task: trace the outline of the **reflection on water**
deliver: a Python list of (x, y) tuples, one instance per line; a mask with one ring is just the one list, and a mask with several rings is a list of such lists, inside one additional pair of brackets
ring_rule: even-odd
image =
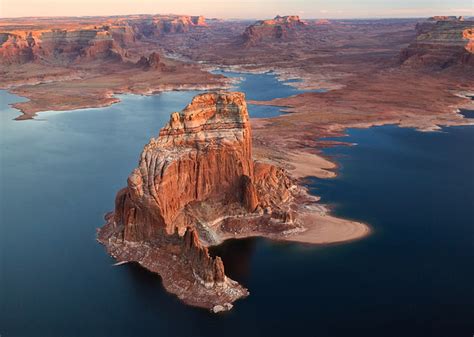
[(474, 110), (462, 109), (460, 109), (460, 112), (464, 117), (469, 118), (474, 118)]
[(251, 263), (251, 259), (254, 253), (255, 247), (258, 239), (252, 238), (236, 240), (233, 239), (225, 241), (225, 242), (217, 247), (211, 248), (210, 251), (211, 255), (216, 256), (220, 256), (223, 260), (225, 267), (226, 275), (239, 282), (245, 284), (248, 279), (249, 279), (251, 270), (250, 267)]

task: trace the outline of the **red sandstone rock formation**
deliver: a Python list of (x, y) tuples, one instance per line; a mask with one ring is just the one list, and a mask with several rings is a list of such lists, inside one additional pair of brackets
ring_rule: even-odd
[(250, 126), (243, 94), (205, 94), (196, 96), (190, 104), (180, 113), (173, 113), (169, 122), (160, 132), (159, 137), (150, 141), (143, 150), (138, 168), (133, 171), (128, 180), (128, 191), (118, 198), (115, 221), (124, 226), (125, 239), (132, 241), (148, 240), (159, 234), (162, 229), (171, 234), (177, 229), (182, 233), (192, 220), (185, 214), (185, 206), (192, 202), (214, 199), (229, 202), (245, 200), (244, 192), (252, 193), (252, 188), (248, 186), (251, 182), (244, 183), (245, 177), (252, 178), (254, 174), (253, 162), (251, 154), (251, 143)]
[(207, 247), (203, 247), (199, 240), (196, 230), (188, 227), (183, 237), (184, 244), (182, 246), (182, 253), (187, 259), (193, 268), (196, 277), (198, 277), (201, 282), (208, 287), (212, 287), (215, 284), (222, 285), (225, 283), (226, 279), (223, 262), (220, 257), (212, 258), (209, 254)]
[(124, 53), (122, 49), (115, 41), (110, 32), (96, 29), (70, 30), (60, 29), (55, 29), (50, 31), (36, 32), (28, 32), (0, 33), (0, 63), (24, 63), (32, 61), (54, 60), (55, 64), (66, 64), (86, 59), (96, 59), (121, 60)]
[(259, 21), (247, 27), (244, 32), (243, 35), (244, 44), (248, 46), (252, 46), (264, 41), (271, 41), (286, 40), (292, 37), (294, 37), (298, 30), (306, 26), (307, 24), (300, 20), (299, 16), (281, 16), (277, 15), (274, 19)]
[(163, 70), (167, 67), (161, 61), (160, 55), (156, 52), (152, 52), (148, 57), (144, 56), (142, 56), (136, 64), (139, 67), (145, 70)]
[(175, 112), (157, 138), (151, 139), (142, 152), (138, 166), (129, 177), (127, 186), (117, 194), (114, 214), (107, 217), (107, 223), (99, 232), (99, 239), (113, 256), (122, 261), (137, 261), (145, 267), (160, 274), (167, 290), (178, 295), (186, 303), (219, 311), (231, 309), (233, 301), (248, 295), (247, 290), (225, 276), (222, 259), (210, 257), (205, 245), (219, 243), (231, 233), (279, 233), (299, 228), (295, 222), (293, 208), (304, 204), (300, 200), (296, 202), (297, 188), (283, 170), (272, 165), (254, 161), (252, 156), (251, 131), (244, 93), (209, 93), (198, 95), (181, 113)]
[(474, 66), (473, 45), (473, 40), (474, 21), (467, 21), (460, 17), (433, 17), (426, 21), (417, 25), (416, 29), (418, 34), (417, 39), (401, 52), (400, 61), (405, 65), (419, 67), (431, 67), (444, 69), (454, 65), (461, 65)]

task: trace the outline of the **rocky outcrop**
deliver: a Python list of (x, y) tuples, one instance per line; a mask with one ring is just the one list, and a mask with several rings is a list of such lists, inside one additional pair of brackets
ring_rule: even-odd
[(332, 23), (327, 19), (320, 19), (316, 21), (315, 24), (318, 25), (328, 25)]
[(165, 70), (166, 68), (165, 64), (161, 62), (161, 59), (159, 54), (155, 52), (152, 52), (148, 57), (144, 56), (140, 56), (142, 57), (137, 61), (136, 65), (144, 70)]
[(281, 16), (277, 15), (274, 19), (258, 21), (246, 28), (243, 34), (243, 43), (248, 46), (253, 46), (261, 42), (268, 42), (286, 40), (296, 36), (298, 30), (303, 29), (307, 24), (300, 19), (299, 16)]
[(182, 253), (189, 262), (194, 274), (203, 285), (208, 288), (218, 285), (221, 286), (225, 284), (226, 279), (223, 262), (219, 256), (214, 258), (210, 257), (207, 247), (203, 247), (199, 240), (196, 230), (192, 228), (188, 228), (183, 236)]
[(473, 45), (473, 41), (474, 21), (465, 20), (461, 17), (434, 17), (424, 22), (417, 24), (416, 28), (417, 32), (417, 39), (401, 52), (400, 59), (401, 63), (406, 66), (421, 67), (430, 67), (444, 69), (456, 65), (474, 66)]
[(145, 267), (161, 275), (167, 290), (178, 295), (184, 302), (216, 311), (229, 310), (236, 299), (247, 296), (247, 290), (234, 281), (225, 276), (223, 262), (219, 257), (211, 258), (206, 246), (221, 243), (225, 238), (237, 235), (272, 235), (296, 230), (300, 227), (295, 219), (296, 209), (305, 203), (298, 196), (298, 189), (283, 169), (270, 164), (254, 161), (252, 157), (251, 129), (244, 94), (223, 92), (202, 94), (195, 97), (183, 111), (172, 113), (169, 121), (161, 130), (158, 137), (151, 139), (142, 152), (138, 166), (128, 178), (128, 186), (117, 194), (114, 212), (107, 217), (107, 223), (99, 232), (99, 239), (113, 256), (122, 261), (136, 261)]
[(30, 34), (23, 36), (11, 33), (0, 33), (0, 63), (25, 63), (33, 61), (35, 58), (34, 47), (35, 49), (36, 42), (32, 35)]

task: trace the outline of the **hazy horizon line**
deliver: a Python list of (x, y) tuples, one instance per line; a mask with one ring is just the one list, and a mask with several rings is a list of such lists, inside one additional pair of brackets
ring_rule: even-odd
[[(82, 18), (105, 17), (115, 17), (138, 16), (164, 16), (168, 15), (181, 16), (201, 16), (207, 19), (236, 20), (259, 20), (273, 18), (278, 15), (283, 16), (288, 16), (286, 15), (277, 14), (273, 16), (263, 17), (230, 17), (208, 16), (200, 14), (190, 14), (168, 13), (132, 13), (128, 14), (109, 14), (87, 15), (45, 15), (23, 16), (8, 16), (4, 17), (0, 16), (0, 19), (45, 18)], [(430, 15), (396, 16), (356, 16), (352, 17), (344, 16), (331, 16), (309, 17), (305, 17), (304, 15), (292, 14), (287, 14), (297, 16), (304, 20), (330, 19), (334, 20), (369, 19), (414, 19), (427, 18), (435, 16), (450, 16), (472, 18), (472, 16), (458, 15), (452, 15), (438, 14)]]

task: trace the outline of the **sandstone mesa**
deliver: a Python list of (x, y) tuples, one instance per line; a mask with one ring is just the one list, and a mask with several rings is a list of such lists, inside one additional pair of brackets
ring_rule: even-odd
[(416, 40), (401, 52), (400, 60), (404, 65), (413, 66), (429, 66), (443, 69), (458, 64), (462, 64), (474, 66), (474, 21), (470, 20), (466, 20), (462, 17), (433, 17), (424, 22), (418, 23), (416, 27), (417, 35)]
[(246, 46), (254, 46), (262, 42), (273, 42), (281, 40), (287, 40), (292, 37), (295, 37), (298, 30), (306, 27), (307, 23), (299, 19), (299, 16), (281, 16), (277, 15), (274, 19), (258, 21), (246, 28), (243, 34), (243, 41)]

